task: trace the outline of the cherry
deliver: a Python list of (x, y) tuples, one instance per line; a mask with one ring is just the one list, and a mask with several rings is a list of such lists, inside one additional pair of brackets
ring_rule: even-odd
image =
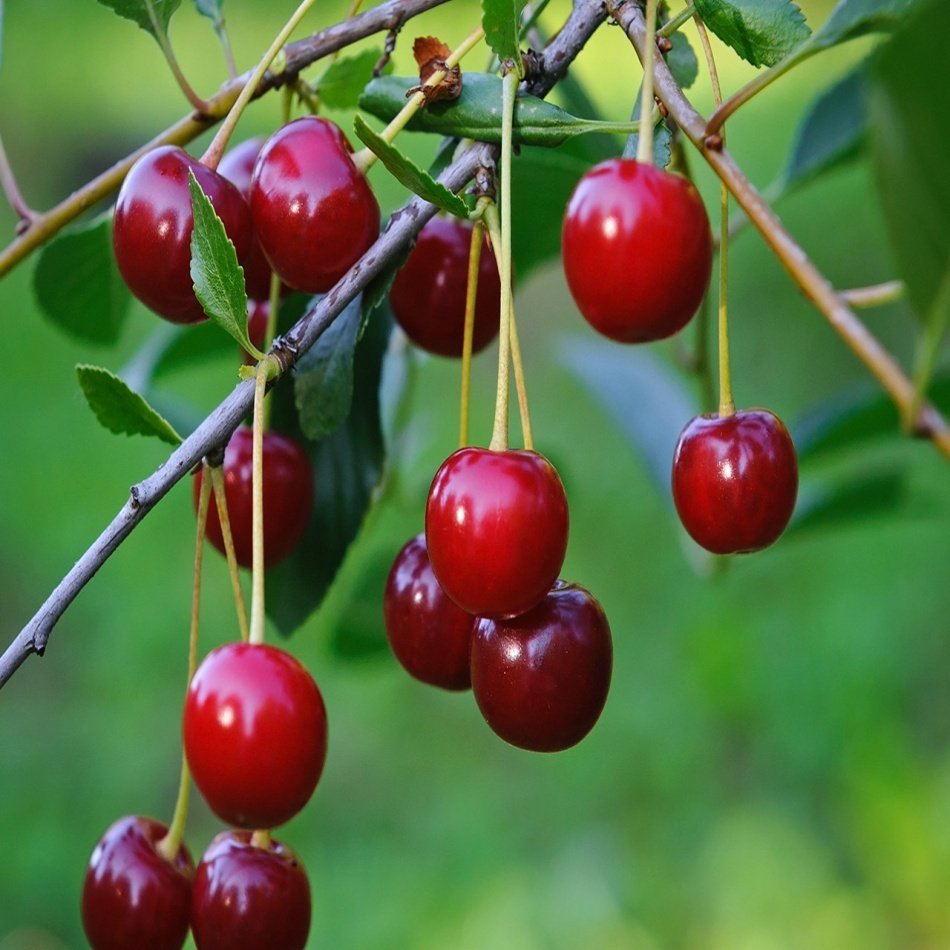
[(560, 751), (576, 744), (591, 730), (603, 709), (610, 686), (612, 663), (612, 645), (609, 625), (600, 604), (583, 586), (558, 583), (537, 606), (528, 612), (510, 620), (478, 619), (472, 645), (472, 686), (476, 701), (489, 726), (505, 741), (528, 750), (542, 752)]
[(126, 950), (131, 947), (177, 950), (184, 944), (189, 928), (191, 894), (194, 865), (186, 847), (181, 844), (172, 864), (161, 855), (155, 847), (169, 830), (162, 823), (146, 817), (129, 816), (120, 819), (110, 826), (94, 849), (86, 874), (82, 894), (82, 921), (87, 938), (94, 950)]
[(694, 540), (711, 552), (722, 554), (756, 551), (774, 542), (788, 524), (795, 505), (798, 480), (795, 448), (787, 429), (777, 416), (766, 410), (743, 410), (729, 416), (703, 415), (692, 419), (681, 434), (675, 451), (672, 474), (673, 497), (681, 521)]
[(383, 606), (386, 635), (394, 654), (410, 675), (423, 682), (449, 690), (464, 690), (470, 687), (470, 645), (475, 618), (458, 607), (444, 592), (435, 577), (428, 556), (424, 535), (420, 534), (405, 544), (394, 561), (386, 584)]
[[(305, 533), (313, 507), (313, 475), (310, 461), (302, 447), (292, 439), (268, 430), (263, 437), (263, 456), (264, 558), (266, 567), (272, 566), (290, 554)], [(249, 427), (243, 426), (235, 430), (225, 451), (223, 469), (228, 514), (237, 560), (242, 566), (250, 567), (252, 563), (252, 450), (253, 434)], [(213, 497), (208, 513), (206, 533), (212, 544), (223, 553), (225, 548), (216, 506)], [(197, 511), (201, 487), (202, 474), (200, 469), (193, 481), (193, 502)]]
[(568, 508), (563, 486), (554, 466), (538, 452), (523, 450), (496, 451), (470, 447), (457, 450), (440, 466), (431, 485), (426, 506), (425, 535), (432, 568), (442, 588), (457, 605), (472, 615), (500, 617), (521, 614), (537, 604), (555, 581), (563, 563), (568, 539)]
[(694, 186), (684, 178), (634, 160), (617, 158), (605, 161), (586, 172), (574, 190), (567, 207), (562, 230), (562, 258), (568, 285), (580, 312), (595, 329), (618, 342), (644, 342), (666, 338), (681, 329), (696, 312), (705, 293), (711, 272), (712, 250), (710, 227), (704, 205)]
[(310, 293), (327, 292), (378, 238), (380, 223), (379, 205), (365, 177), (352, 161), (350, 145), (339, 128), (328, 120), (308, 115), (287, 124), (271, 136), (261, 150), (252, 178), (250, 204), (255, 228), (264, 251), (273, 268), (290, 287)]
[[(389, 300), (396, 320), (414, 344), (433, 354), (460, 358), (463, 349), (465, 306), (472, 225), (457, 218), (434, 217), (424, 226), (406, 262), (398, 273), (390, 291)], [(480, 258), (473, 335), (473, 353), (482, 350), (496, 337), (499, 326), (500, 298), (500, 280), (494, 256), (485, 240)]]
[(213, 650), (200, 665), (187, 691), (183, 722), (184, 749), (195, 782), (211, 809), (224, 821), (243, 828), (268, 828), (284, 823), (300, 811), (312, 795), (322, 772), (327, 748), (327, 722), (324, 704), (318, 687), (303, 665), (287, 652), (264, 644), (230, 643)]
[(246, 260), (252, 245), (253, 233), (248, 206), (237, 189), (218, 173), (209, 169), (176, 146), (162, 146), (147, 153), (136, 162), (123, 182), (116, 203), (113, 228), (113, 244), (118, 268), (133, 294), (159, 315), (175, 323), (193, 323), (205, 320), (205, 314), (194, 293), (190, 269), (193, 216), (188, 173), (190, 169), (213, 205), (235, 247), (239, 263)]
[[(224, 154), (218, 166), (218, 173), (235, 185), (246, 201), (250, 201), (250, 188), (254, 166), (264, 141), (263, 137), (254, 137), (237, 144)], [(271, 268), (255, 235), (250, 252), (244, 265), (246, 290), (248, 297), (255, 301), (269, 300), (270, 290)]]
[[(248, 298), (248, 336), (251, 343), (260, 350), (264, 347), (270, 312), (270, 304), (268, 300), (259, 300)], [(244, 352), (244, 363), (252, 366), (256, 361), (251, 355)]]
[(271, 838), (265, 848), (252, 843), (252, 833), (247, 831), (226, 831), (217, 835), (209, 846), (198, 867), (193, 890), (192, 915), (193, 936), (198, 950), (260, 950), (265, 947), (283, 950), (302, 950), (306, 945), (311, 919), (311, 899), (309, 883), (303, 866), (293, 850)]

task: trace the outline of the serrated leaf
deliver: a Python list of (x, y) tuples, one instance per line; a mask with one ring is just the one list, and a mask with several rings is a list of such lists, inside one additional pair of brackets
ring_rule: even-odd
[(117, 14), (133, 22), (157, 39), (167, 34), (170, 19), (180, 5), (181, 0), (98, 0), (102, 4), (111, 9)]
[[(290, 635), (320, 605), (362, 523), (382, 475), (384, 451), (380, 419), (379, 387), (382, 361), (392, 326), (391, 319), (373, 319), (356, 348), (352, 408), (344, 423), (319, 443), (303, 442), (314, 469), (315, 501), (314, 514), (302, 541), (289, 558), (267, 571), (267, 612), (283, 635)], [(291, 387), (279, 386), (272, 392), (273, 408), (272, 420), (276, 430), (302, 439)]]
[(786, 539), (807, 531), (851, 525), (865, 524), (873, 518), (898, 513), (907, 497), (906, 471), (897, 468), (876, 472), (864, 472), (856, 479), (853, 474), (830, 484), (804, 491), (799, 498), (793, 518), (785, 533)]
[(97, 344), (113, 344), (117, 342), (127, 317), (131, 295), (116, 266), (111, 233), (111, 215), (105, 214), (88, 223), (65, 230), (42, 249), (33, 277), (33, 286), (40, 309), (57, 327), (78, 338)]
[(950, 32), (950, 5), (930, 0), (917, 6), (916, 13), (888, 43), (881, 47), (870, 68), (869, 109), (874, 170), (892, 248), (911, 303), (923, 326), (937, 329), (946, 323), (947, 294), (941, 293), (950, 271), (950, 179), (946, 172), (946, 157), (950, 150), (950, 98), (934, 91), (946, 89), (950, 74), (942, 45)]
[(810, 105), (798, 127), (782, 182), (783, 193), (787, 191), (857, 156), (866, 142), (867, 121), (865, 70), (863, 64), (820, 94)]
[(791, 0), (696, 0), (695, 6), (706, 26), (743, 58), (755, 66), (771, 66), (783, 59), (793, 49), (809, 37), (810, 31), (798, 6)]
[(222, 23), (223, 17), (222, 8), (223, 0), (194, 0), (198, 12), (202, 15), (212, 20), (216, 26)]
[(820, 28), (811, 37), (806, 44), (809, 54), (874, 32), (892, 32), (900, 24), (917, 0), (840, 0)]
[(248, 353), (263, 356), (249, 341), (247, 325), (247, 299), (243, 270), (238, 263), (236, 251), (210, 200), (198, 184), (193, 172), (189, 168), (189, 187), (191, 195), (194, 221), (191, 239), (191, 275), (196, 296), (207, 315), (235, 339)]
[(525, 5), (525, 0), (482, 0), (482, 23), (485, 33), (486, 41), (501, 63), (510, 60), (520, 65), (519, 24), (521, 13)]
[(697, 56), (688, 39), (682, 32), (678, 31), (669, 38), (672, 43), (672, 48), (664, 57), (671, 72), (678, 85), (684, 90), (689, 88), (696, 80), (699, 68)]
[[(459, 138), (470, 138), (481, 141), (499, 143), (501, 138), (502, 81), (499, 77), (483, 73), (466, 73), (460, 97), (452, 102), (437, 102), (416, 113), (406, 126), (410, 130), (435, 133)], [(513, 123), (513, 142), (517, 145), (535, 145), (555, 147), (578, 135), (603, 131), (595, 121), (578, 118), (558, 107), (535, 97), (524, 95), (516, 98)], [(397, 114), (405, 103), (406, 92), (418, 83), (413, 77), (382, 77), (371, 81), (360, 98), (360, 108), (387, 122)]]
[(308, 439), (317, 441), (337, 428), (347, 417), (352, 403), (354, 351), (359, 337), (363, 319), (361, 301), (357, 296), (333, 322), (304, 356), (298, 362), (293, 373), (295, 401), (301, 430)]
[(468, 208), (464, 201), (430, 176), (426, 171), (420, 168), (368, 126), (358, 113), (354, 120), (354, 127), (357, 135), (378, 157), (395, 178), (414, 193), (445, 211), (458, 217), (467, 218)]
[[(373, 79), (373, 71), (382, 54), (378, 48), (366, 50), (354, 55), (340, 58), (331, 64), (316, 83), (316, 90), (323, 104), (332, 109), (356, 109), (362, 89)], [(387, 63), (384, 73), (391, 71), (391, 63)]]
[(110, 431), (118, 434), (154, 436), (170, 444), (177, 445), (182, 441), (177, 432), (158, 412), (151, 407), (141, 395), (133, 390), (119, 377), (107, 369), (81, 364), (76, 367), (79, 383), (87, 401), (101, 424)]

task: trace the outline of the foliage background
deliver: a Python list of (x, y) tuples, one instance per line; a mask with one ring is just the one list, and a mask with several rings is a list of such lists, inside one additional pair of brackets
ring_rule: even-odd
[[(814, 471), (859, 483), (883, 464), (907, 471), (900, 503), (826, 529), (800, 530), (769, 550), (712, 572), (687, 543), (628, 440), (564, 366), (565, 340), (592, 342), (553, 262), (518, 286), (537, 442), (561, 468), (572, 504), (572, 534), (565, 574), (591, 587), (612, 619), (616, 668), (608, 707), (593, 734), (576, 749), (551, 757), (519, 753), (490, 734), (469, 697), (440, 694), (410, 681), (380, 645), (379, 589), (364, 589), (367, 566), (384, 566), (420, 523), (427, 478), (454, 444), (456, 367), (437, 360), (421, 361), (412, 398), (412, 450), (402, 459), (389, 504), (366, 528), (326, 606), (290, 643), (320, 681), (331, 717), (331, 751), (324, 779), (310, 806), (280, 833), (305, 859), (314, 894), (313, 946), (438, 948), (870, 948), (950, 946), (950, 787), (947, 590), (950, 518), (946, 465), (928, 445), (892, 439), (833, 455)], [(45, 659), (29, 661), (0, 696), (0, 919), (1, 950), (83, 946), (77, 899), (88, 855), (105, 826), (127, 812), (169, 818), (176, 790), (193, 537), (190, 491), (179, 486), (116, 554), (60, 623)], [(73, 364), (86, 360), (119, 369), (155, 323), (138, 304), (118, 349), (98, 352), (51, 329), (32, 302), (30, 261), (0, 282), (0, 309), (7, 328), (0, 419), (5, 436), (0, 466), (0, 642), (7, 643), (122, 502), (128, 486), (158, 466), (167, 451), (161, 444), (111, 436), (96, 425), (75, 384)], [(96, 3), (38, 0), (7, 4), (0, 90), (3, 136), (29, 202), (44, 208), (186, 111), (152, 40)], [(866, 375), (750, 232), (736, 242), (731, 262), (735, 389), (740, 404), (768, 406), (792, 421)], [(867, 160), (843, 168), (783, 201), (779, 209), (792, 232), (838, 286), (868, 284), (894, 275)], [(797, 121), (811, 97), (868, 50), (865, 41), (809, 61), (730, 122), (730, 146), (754, 181), (765, 186), (780, 170)], [(622, 119), (633, 100), (640, 72), (619, 30), (602, 29), (577, 66), (603, 114)], [(197, 89), (214, 90), (224, 74), (208, 24), (184, 4), (171, 27), (179, 57)], [(239, 64), (250, 64), (291, 7), (229, 0), (226, 7)], [(202, 643), (207, 649), (236, 635), (223, 561), (213, 554), (206, 561)], [(407, 72), (410, 36), (432, 31), (453, 45), (472, 28), (478, 4), (457, 0), (411, 24), (398, 47), (397, 72)], [(233, 359), (177, 375), (174, 390), (209, 409), (233, 383)], [(907, 362), (912, 355), (914, 324), (902, 305), (868, 312), (868, 324)], [(488, 439), (493, 358), (478, 363), (475, 438)], [(219, 825), (197, 800), (187, 834), (196, 858)], [(243, 130), (264, 133), (278, 120), (277, 96), (256, 105)], [(732, 89), (752, 72), (722, 51), (725, 84)], [(335, 21), (345, 5), (327, 0), (307, 23)], [(389, 208), (401, 195), (377, 169), (373, 179)], [(831, 3), (802, 3), (812, 27), (820, 23)], [(544, 21), (553, 27), (568, 5), (554, 0)], [(715, 208), (715, 187), (700, 170), (707, 205)], [(0, 233), (12, 234), (13, 218), (0, 207)], [(676, 342), (653, 348), (672, 364)], [(696, 103), (707, 112), (710, 97), (703, 84)]]

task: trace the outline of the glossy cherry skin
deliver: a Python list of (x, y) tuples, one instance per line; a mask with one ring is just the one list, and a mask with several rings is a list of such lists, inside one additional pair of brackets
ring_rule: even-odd
[(457, 450), (439, 468), (429, 490), (425, 520), (426, 542), (432, 568), (442, 588), (457, 605), (472, 615), (498, 617), (518, 615), (534, 607), (545, 595), (558, 576), (566, 551), (569, 525), (568, 508), (563, 485), (553, 465), (538, 452), (522, 450), (495, 451), (470, 447)]
[(211, 809), (226, 823), (245, 828), (262, 829), (280, 825), (295, 815), (309, 800), (321, 775), (327, 751), (327, 718), (322, 696), (313, 678), (298, 660), (283, 650), (264, 644), (230, 643), (213, 650), (201, 663), (187, 691), (183, 721), (184, 748), (194, 781)]
[(190, 168), (213, 205), (235, 247), (239, 263), (245, 262), (251, 250), (253, 235), (249, 210), (246, 202), (234, 185), (177, 147), (162, 146), (147, 153), (135, 163), (122, 184), (116, 203), (113, 228), (113, 246), (119, 271), (134, 295), (159, 315), (174, 323), (192, 323), (205, 320), (205, 314), (194, 293), (190, 269), (193, 216), (188, 173)]
[[(456, 218), (434, 217), (424, 226), (406, 262), (398, 273), (391, 288), (389, 298), (394, 317), (413, 343), (428, 352), (447, 357), (461, 357), (463, 348), (465, 307), (472, 225)], [(486, 239), (480, 255), (473, 334), (473, 353), (484, 349), (498, 334), (500, 307), (500, 279), (494, 257)]]
[(274, 839), (264, 848), (251, 844), (252, 833), (248, 831), (226, 831), (217, 835), (209, 846), (198, 867), (193, 891), (192, 914), (193, 935), (198, 950), (263, 950), (268, 947), (283, 950), (304, 950), (311, 922), (311, 897), (309, 883), (303, 866), (294, 851)]
[(85, 878), (82, 896), (82, 921), (87, 938), (94, 950), (126, 950), (130, 947), (157, 950), (179, 950), (185, 942), (189, 927), (192, 884), (195, 868), (185, 845), (180, 846), (172, 865), (155, 848), (168, 831), (166, 826), (152, 819), (139, 816), (129, 816), (118, 820), (107, 830), (93, 851)]
[[(305, 533), (313, 507), (313, 473), (309, 458), (299, 444), (287, 437), (273, 431), (266, 431), (263, 440), (264, 561), (268, 568), (290, 555)], [(250, 567), (252, 563), (252, 503), (253, 499), (252, 430), (242, 425), (234, 433), (225, 451), (223, 469), (228, 515), (237, 561), (241, 566)], [(207, 539), (222, 553), (226, 550), (213, 494), (206, 526)], [(203, 473), (199, 470), (193, 481), (193, 502), (197, 512)]]
[(624, 344), (665, 339), (679, 330), (694, 316), (708, 287), (712, 258), (712, 242), (707, 213), (698, 192), (685, 178), (630, 159), (611, 159), (592, 168), (580, 180), (568, 203), (562, 230), (562, 259), (568, 286), (581, 313), (597, 331)]
[(558, 584), (529, 612), (508, 620), (478, 619), (472, 646), (472, 686), (477, 705), (491, 728), (504, 740), (523, 749), (541, 752), (561, 751), (574, 745), (586, 736), (601, 714), (608, 694), (612, 669), (612, 643), (608, 621), (598, 601), (583, 586)]
[(354, 165), (349, 144), (338, 126), (325, 119), (309, 116), (295, 120), (275, 132), (263, 146), (253, 173), (250, 202), (255, 229), (265, 254), (275, 270), (290, 287), (310, 293), (327, 292), (376, 240), (380, 227), (380, 209), (366, 178)]
[(780, 536), (791, 518), (796, 501), (798, 478), (795, 448), (787, 429), (777, 416), (766, 410), (742, 410), (728, 417), (704, 415), (693, 418), (682, 432), (675, 451), (672, 473), (673, 498), (680, 518), (687, 531), (701, 546), (714, 553), (725, 554), (755, 551), (771, 544)]
[(436, 579), (429, 560), (424, 535), (420, 534), (406, 543), (395, 559), (389, 574), (384, 594), (383, 607), (386, 635), (395, 656), (410, 675), (423, 682), (449, 690), (465, 690), (470, 688), (470, 650), (475, 618), (458, 607), (444, 592)]

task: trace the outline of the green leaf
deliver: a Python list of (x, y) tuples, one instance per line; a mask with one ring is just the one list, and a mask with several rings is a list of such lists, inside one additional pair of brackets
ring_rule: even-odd
[(308, 439), (317, 441), (337, 428), (347, 417), (352, 403), (354, 351), (359, 338), (363, 318), (360, 298), (356, 297), (334, 321), (311, 348), (298, 362), (294, 371), (294, 392), (301, 430)]
[(950, 7), (942, 0), (927, 0), (875, 57), (870, 71), (869, 110), (874, 168), (885, 219), (900, 275), (906, 283), (908, 296), (917, 315), (926, 327), (938, 327), (946, 323), (947, 294), (940, 293), (950, 269), (950, 178), (947, 174), (946, 157), (950, 152), (950, 97), (944, 95), (950, 76), (943, 45), (950, 32)]
[[(354, 363), (353, 405), (345, 423), (319, 442), (303, 442), (314, 467), (315, 501), (314, 514), (301, 543), (291, 556), (267, 572), (267, 611), (282, 634), (289, 635), (320, 605), (361, 525), (382, 475), (384, 452), (380, 416), (379, 388), (382, 362), (392, 325), (391, 319), (372, 320), (357, 347)], [(276, 430), (302, 439), (291, 387), (277, 386), (270, 397), (274, 400), (272, 419)]]
[(116, 266), (112, 243), (110, 214), (105, 214), (88, 223), (65, 230), (42, 249), (33, 277), (33, 286), (40, 309), (57, 327), (85, 341), (98, 344), (114, 344), (118, 340), (128, 312), (131, 295)]
[(689, 88), (696, 80), (699, 68), (696, 54), (689, 42), (688, 38), (678, 30), (670, 39), (673, 45), (671, 50), (664, 56), (670, 70), (678, 85), (684, 90)]
[(200, 14), (212, 20), (216, 28), (223, 22), (223, 15), (222, 10), (223, 0), (195, 0), (195, 6)]
[(259, 357), (264, 356), (249, 341), (247, 325), (247, 301), (243, 269), (239, 266), (235, 249), (211, 203), (196, 180), (193, 171), (189, 168), (189, 186), (191, 194), (194, 222), (191, 240), (191, 275), (196, 295), (206, 314), (235, 339), (246, 351)]
[(3, 59), (3, 31), (4, 9), (4, 0), (0, 0), (0, 67), (2, 67)]
[(902, 469), (894, 468), (878, 472), (863, 472), (856, 480), (853, 473), (831, 484), (803, 492), (798, 501), (793, 518), (785, 534), (786, 538), (796, 536), (803, 531), (863, 524), (876, 516), (892, 515), (898, 512), (907, 498), (906, 472)]
[[(458, 99), (451, 102), (436, 102), (415, 114), (406, 127), (411, 130), (497, 143), (501, 141), (502, 80), (496, 76), (483, 73), (465, 73), (462, 90)], [(575, 136), (592, 132), (603, 132), (596, 121), (577, 118), (559, 107), (532, 96), (518, 96), (515, 105), (513, 127), (513, 144), (555, 147)], [(414, 77), (382, 77), (371, 81), (360, 98), (360, 108), (387, 122), (397, 114), (405, 103), (406, 92), (419, 82)]]
[(865, 69), (862, 64), (818, 96), (810, 105), (798, 127), (782, 182), (783, 193), (807, 181), (857, 156), (865, 146), (867, 130), (866, 85)]
[[(324, 105), (332, 109), (356, 109), (360, 95), (373, 76), (373, 71), (382, 54), (380, 49), (376, 48), (363, 51), (355, 55), (340, 58), (333, 62), (316, 82), (316, 89)], [(387, 63), (386, 72), (391, 70), (391, 63)]]
[(90, 406), (101, 424), (110, 431), (119, 434), (154, 436), (170, 444), (177, 445), (182, 441), (177, 432), (158, 412), (151, 407), (141, 395), (130, 388), (121, 378), (104, 368), (81, 364), (76, 367), (79, 384)]
[(827, 19), (804, 46), (811, 53), (875, 32), (890, 32), (896, 29), (917, 0), (840, 0)]
[(519, 24), (521, 13), (525, 5), (525, 0), (482, 0), (482, 20), (486, 41), (501, 63), (510, 60), (520, 65)]
[(117, 14), (133, 22), (157, 39), (167, 35), (170, 19), (180, 5), (181, 0), (99, 0), (99, 2), (113, 10)]
[(755, 66), (773, 65), (781, 60), (795, 47), (809, 37), (810, 31), (798, 6), (791, 0), (695, 0), (695, 6), (706, 26), (743, 58)]
[(367, 125), (358, 113), (354, 120), (354, 127), (357, 135), (379, 158), (394, 177), (406, 187), (416, 194), (445, 211), (458, 217), (467, 218), (468, 208), (464, 201), (435, 180), (424, 170), (417, 166), (394, 146), (386, 141)]
[[(673, 138), (671, 130), (661, 118), (656, 123), (653, 130), (653, 164), (664, 169), (671, 163)], [(638, 153), (640, 136), (639, 132), (634, 132), (628, 136), (622, 153), (624, 158), (636, 159)], [(639, 121), (642, 99), (639, 88), (630, 121)]]

